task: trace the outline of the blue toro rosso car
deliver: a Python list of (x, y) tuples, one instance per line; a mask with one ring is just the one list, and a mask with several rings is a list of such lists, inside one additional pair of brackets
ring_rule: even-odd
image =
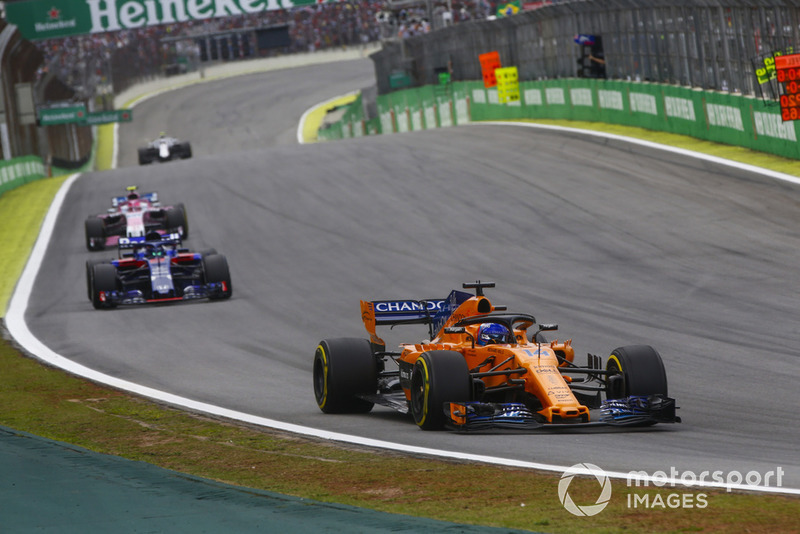
[(226, 257), (212, 249), (201, 252), (192, 252), (187, 249), (180, 248), (181, 241), (180, 234), (175, 233), (164, 236), (154, 233), (141, 237), (121, 237), (118, 243), (119, 259), (87, 260), (86, 267), (88, 298), (96, 309), (106, 309), (118, 306), (198, 299), (204, 298), (213, 300), (230, 298), (232, 291), (232, 284)]

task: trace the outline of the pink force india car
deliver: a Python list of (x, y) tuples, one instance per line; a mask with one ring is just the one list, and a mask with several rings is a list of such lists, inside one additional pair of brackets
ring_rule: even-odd
[(91, 251), (103, 250), (109, 246), (116, 246), (121, 237), (144, 237), (153, 231), (163, 235), (177, 233), (182, 240), (188, 238), (189, 229), (186, 210), (182, 202), (168, 207), (160, 205), (157, 192), (138, 193), (136, 186), (129, 186), (125, 195), (112, 197), (112, 206), (106, 213), (88, 217), (85, 222), (86, 248)]

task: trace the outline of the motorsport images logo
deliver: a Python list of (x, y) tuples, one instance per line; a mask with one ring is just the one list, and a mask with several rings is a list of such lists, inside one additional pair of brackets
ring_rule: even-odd
[[(576, 516), (593, 516), (603, 511), (610, 501), (612, 490), (611, 480), (607, 475), (604, 470), (593, 464), (587, 463), (582, 463), (571, 466), (563, 473), (558, 486), (558, 493), (560, 501), (567, 511)], [(586, 475), (588, 474), (593, 475), (600, 486), (600, 492), (598, 497), (594, 504), (584, 505), (577, 505), (570, 496), (568, 491), (571, 483), (576, 475)]]
[[(668, 471), (656, 471), (651, 475), (643, 471), (630, 471), (627, 475), (627, 488), (648, 488), (651, 484), (659, 488), (687, 488), (682, 492), (637, 494), (632, 492), (627, 492), (627, 507), (631, 509), (642, 508), (647, 509), (708, 508), (708, 494), (690, 491), (695, 486), (725, 489), (729, 492), (735, 489), (747, 490), (760, 487), (769, 488), (781, 488), (785, 471), (780, 466), (763, 474), (757, 470), (749, 471), (745, 474), (739, 471), (724, 472), (704, 470), (698, 474), (692, 471), (679, 472), (674, 466)], [(591, 463), (579, 463), (570, 467), (562, 474), (558, 487), (558, 495), (561, 503), (567, 511), (576, 516), (584, 517), (597, 515), (605, 509), (611, 499), (612, 487), (610, 478), (604, 470)], [(569, 493), (570, 484), (577, 475), (593, 475), (599, 485), (599, 494), (594, 504), (577, 505)], [(770, 484), (774, 478), (774, 485)]]

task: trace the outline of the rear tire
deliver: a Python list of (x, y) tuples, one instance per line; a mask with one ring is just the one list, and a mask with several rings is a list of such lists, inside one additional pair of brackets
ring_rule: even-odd
[(107, 292), (119, 290), (119, 283), (116, 269), (111, 263), (100, 263), (92, 266), (92, 273), (89, 279), (91, 298), (93, 305), (95, 309), (106, 309), (116, 307), (116, 304), (102, 299), (101, 294)]
[(95, 217), (92, 217), (85, 220), (85, 228), (86, 246), (89, 251), (96, 251), (105, 249), (105, 243), (106, 237), (105, 226), (103, 220)]
[(182, 214), (183, 226), (183, 230), (182, 239), (188, 239), (189, 235), (189, 229), (187, 212), (184, 203), (179, 203), (174, 205), (174, 208), (179, 210)]
[(140, 165), (145, 165), (151, 163), (151, 158), (150, 158), (148, 153), (148, 149), (140, 149), (142, 148), (138, 149), (138, 160)]
[(171, 208), (166, 211), (165, 220), (165, 225), (168, 232), (173, 232), (180, 233), (182, 239), (188, 238), (188, 225), (186, 219), (185, 209), (177, 206)]
[(471, 388), (469, 368), (462, 354), (454, 351), (438, 350), (423, 353), (416, 361), (413, 367), (411, 379), (410, 406), (411, 413), (417, 425), (424, 430), (438, 430), (442, 428), (447, 420), (444, 410), (444, 403), (449, 402), (460, 402), (469, 401), (471, 396)]
[(221, 293), (208, 298), (213, 300), (230, 298), (232, 294), (232, 284), (226, 257), (220, 254), (212, 254), (203, 258), (203, 271), (206, 284), (213, 283), (223, 283), (225, 288)]
[(358, 397), (358, 395), (374, 394), (377, 390), (377, 361), (373, 354), (368, 340), (356, 338), (337, 338), (321, 341), (316, 350), (313, 363), (313, 381), (315, 397), (319, 408), (325, 413), (368, 413), (375, 404)]
[(632, 396), (647, 396), (657, 394), (668, 396), (668, 390), (666, 373), (660, 354), (652, 347), (648, 345), (632, 345), (618, 348), (611, 353), (606, 364), (606, 368), (610, 373), (606, 395), (608, 399), (614, 399)]
[(186, 142), (182, 144), (181, 158), (183, 159), (187, 159), (192, 157), (192, 151), (191, 146), (189, 142)]

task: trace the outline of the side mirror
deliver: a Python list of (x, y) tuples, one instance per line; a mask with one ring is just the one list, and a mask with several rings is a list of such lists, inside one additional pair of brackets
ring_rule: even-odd
[(449, 334), (466, 334), (467, 338), (471, 341), (473, 349), (475, 346), (475, 340), (473, 336), (467, 332), (466, 328), (462, 326), (463, 327), (448, 327), (444, 328), (444, 333)]
[(539, 340), (539, 333), (546, 331), (553, 331), (558, 329), (558, 324), (539, 324), (537, 331), (533, 335), (531, 339), (535, 342), (541, 344), (541, 340)]

